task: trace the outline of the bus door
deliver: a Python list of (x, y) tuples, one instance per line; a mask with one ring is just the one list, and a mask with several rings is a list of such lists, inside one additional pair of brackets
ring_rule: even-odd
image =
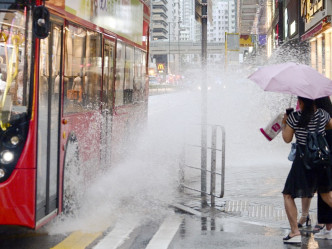
[(58, 182), (59, 152), (59, 133), (60, 111), (60, 99), (62, 75), (62, 49), (63, 25), (51, 19), (51, 29), (48, 37), (40, 40), (39, 77), (39, 89), (38, 122), (37, 175), (36, 208), (36, 218), (37, 222), (48, 216), (57, 212), (58, 204)]
[(105, 124), (103, 128), (102, 145), (102, 158), (104, 158), (105, 162), (110, 162), (111, 137), (111, 125), (112, 121), (111, 116), (113, 107), (114, 93), (114, 75), (115, 43), (113, 39), (107, 39), (105, 36), (104, 43), (103, 79), (103, 92), (102, 96), (104, 105), (103, 106), (103, 115), (105, 119)]

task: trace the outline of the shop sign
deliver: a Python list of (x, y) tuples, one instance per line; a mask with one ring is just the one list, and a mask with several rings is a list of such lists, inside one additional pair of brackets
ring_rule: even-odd
[(253, 40), (251, 35), (240, 35), (240, 46), (243, 47), (253, 47), (254, 45)]
[(316, 13), (323, 10), (324, 8), (324, 1), (322, 0), (304, 0), (302, 1), (301, 2), (301, 9), (302, 17), (305, 19), (306, 23), (310, 22), (310, 21)]
[(164, 71), (164, 64), (160, 63), (157, 65), (157, 68), (159, 73), (163, 73)]

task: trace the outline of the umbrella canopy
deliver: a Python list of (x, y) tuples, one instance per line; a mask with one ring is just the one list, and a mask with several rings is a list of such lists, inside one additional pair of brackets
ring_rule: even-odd
[(289, 63), (278, 64), (265, 66), (260, 68), (248, 77), (250, 79), (258, 84), (262, 89), (266, 91), (286, 93), (296, 95), (302, 97), (311, 99), (315, 99), (332, 95), (332, 80), (327, 78), (311, 67), (306, 65), (294, 63), (295, 62), (287, 62)]

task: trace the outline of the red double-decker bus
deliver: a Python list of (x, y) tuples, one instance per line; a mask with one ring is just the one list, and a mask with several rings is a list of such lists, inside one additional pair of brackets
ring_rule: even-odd
[(0, 0), (0, 197), (0, 225), (18, 225), (36, 229), (67, 209), (71, 209), (75, 193), (82, 191), (82, 182), (90, 180), (113, 161), (118, 160), (120, 151), (132, 128), (146, 119), (147, 111), (148, 85), (147, 69), (149, 20), (150, 12), (149, 7), (139, 0), (49, 0), (45, 2), (37, 0)]

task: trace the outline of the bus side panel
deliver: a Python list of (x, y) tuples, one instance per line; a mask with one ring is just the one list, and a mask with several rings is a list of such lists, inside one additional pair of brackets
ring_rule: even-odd
[(35, 190), (35, 170), (29, 169), (21, 169), (19, 170), (15, 169), (11, 177), (7, 181), (0, 185), (0, 224), (26, 226), (31, 228), (35, 228), (35, 214), (34, 212), (35, 202), (34, 198), (35, 192), (31, 190)]
[(88, 178), (94, 175), (99, 169), (93, 167), (99, 167), (100, 165), (96, 160), (100, 160), (100, 147), (101, 139), (100, 141), (101, 131), (101, 114), (97, 111), (94, 112), (88, 112), (76, 114), (64, 117), (63, 119), (67, 120), (67, 124), (62, 124), (62, 132), (65, 132), (66, 136), (61, 136), (61, 146), (62, 150), (66, 147), (68, 137), (71, 132), (74, 133), (78, 141), (79, 151), (79, 155), (81, 162), (87, 162), (90, 166), (84, 169), (84, 175)]
[(141, 103), (132, 104), (119, 107), (115, 107), (115, 113), (113, 117), (112, 128), (112, 158), (112, 165), (116, 164), (127, 156), (132, 145), (136, 143), (138, 137), (145, 128), (147, 120), (147, 102), (139, 102)]
[(35, 126), (36, 126), (34, 121), (31, 121), (29, 125), (29, 129), (26, 142), (23, 150), (20, 156), (20, 158), (16, 166), (16, 169), (29, 169), (36, 168), (36, 155), (37, 153), (35, 143), (36, 145), (36, 137)]

